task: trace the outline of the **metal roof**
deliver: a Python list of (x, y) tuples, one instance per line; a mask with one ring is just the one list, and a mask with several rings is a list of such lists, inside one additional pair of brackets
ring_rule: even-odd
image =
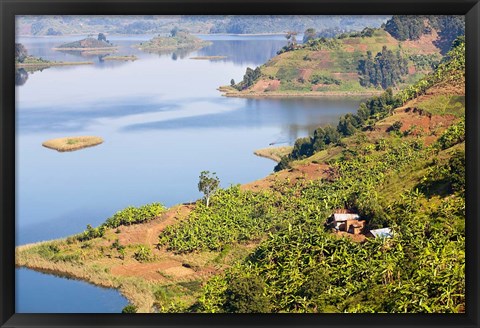
[(381, 228), (383, 229), (378, 229), (370, 230), (370, 233), (376, 238), (389, 238), (393, 236), (393, 233), (391, 228)]
[(334, 213), (333, 216), (335, 221), (345, 221), (354, 219), (358, 219), (361, 217), (357, 214), (352, 214), (338, 213)]

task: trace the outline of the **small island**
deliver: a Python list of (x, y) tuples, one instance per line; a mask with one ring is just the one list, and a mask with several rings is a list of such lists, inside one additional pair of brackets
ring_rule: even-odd
[(88, 37), (81, 40), (63, 44), (53, 49), (53, 50), (66, 51), (93, 51), (97, 52), (102, 51), (110, 51), (114, 50), (118, 48), (109, 41), (108, 41), (103, 33), (99, 33), (97, 38)]
[(99, 137), (91, 136), (79, 136), (75, 137), (68, 137), (52, 139), (45, 142), (41, 145), (47, 148), (56, 150), (60, 152), (64, 152), (73, 151), (81, 149), (98, 145), (103, 143), (103, 139)]
[(169, 36), (164, 37), (160, 36), (155, 37), (149, 41), (138, 44), (136, 47), (141, 50), (150, 52), (167, 51), (171, 51), (181, 49), (191, 49), (193, 50), (202, 48), (206, 46), (211, 45), (211, 42), (203, 40), (185, 31), (174, 28), (171, 32)]

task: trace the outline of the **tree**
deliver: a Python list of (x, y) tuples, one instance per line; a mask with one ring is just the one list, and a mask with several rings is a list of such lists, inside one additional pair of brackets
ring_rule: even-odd
[(309, 29), (305, 30), (303, 39), (303, 43), (305, 43), (316, 38), (317, 36), (316, 30), (313, 28), (307, 28)]
[(235, 80), (232, 78), (230, 82), (231, 86), (234, 86), (235, 84)]
[(97, 38), (99, 42), (100, 41), (108, 42), (105, 35), (103, 33), (99, 33)]
[(15, 43), (15, 57), (16, 61), (21, 62), (23, 62), (28, 55), (28, 53), (25, 47), (20, 43)]
[(179, 31), (178, 27), (174, 27), (171, 31), (171, 33), (170, 31), (172, 37), (175, 37)]
[(287, 32), (286, 36), (285, 36), (288, 41), (289, 46), (290, 46), (294, 47), (297, 43), (296, 35), (299, 33), (290, 31), (288, 32)]
[(204, 196), (206, 203), (206, 207), (208, 207), (209, 206), (210, 198), (215, 192), (218, 189), (220, 182), (219, 178), (217, 177), (215, 172), (211, 173), (211, 175), (209, 171), (202, 171), (199, 178), (198, 189), (198, 190), (204, 194)]

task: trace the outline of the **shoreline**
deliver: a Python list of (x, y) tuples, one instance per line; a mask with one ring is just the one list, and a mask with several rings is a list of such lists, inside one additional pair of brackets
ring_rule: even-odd
[(92, 48), (52, 48), (52, 50), (59, 51), (80, 51), (78, 52), (87, 51), (106, 51), (115, 50), (119, 48), (118, 46), (113, 46), (115, 47), (110, 47)]
[(325, 92), (298, 93), (278, 92), (272, 92), (266, 93), (262, 92), (244, 93), (226, 92), (219, 90), (224, 93), (221, 95), (225, 97), (240, 98), (306, 98), (304, 97), (312, 98), (335, 97), (363, 97), (376, 96), (382, 94), (382, 92), (350, 92), (346, 91)]
[(25, 63), (27, 64), (20, 63), (16, 63), (15, 66), (17, 68), (28, 68), (43, 67), (47, 68), (48, 67), (61, 66), (65, 66), (86, 65), (91, 65), (95, 63), (91, 62), (47, 62), (45, 63)]
[[(135, 276), (135, 277), (113, 274), (110, 269), (98, 271), (93, 268), (98, 265), (102, 265), (102, 261), (90, 261), (85, 263), (79, 264), (75, 262), (56, 262), (34, 255), (29, 255), (28, 250), (46, 243), (66, 242), (71, 235), (56, 239), (36, 242), (20, 245), (15, 247), (15, 269), (24, 268), (39, 272), (53, 275), (60, 278), (72, 279), (85, 282), (101, 288), (108, 288), (117, 290), (123, 296), (128, 300), (129, 304), (134, 304), (138, 309), (138, 313), (152, 313), (152, 305), (155, 301), (151, 288), (157, 283), (163, 283), (166, 281), (160, 280), (150, 280)], [(190, 203), (180, 203), (170, 207), (159, 217), (151, 222), (159, 219), (161, 223), (164, 216), (174, 215), (175, 221), (166, 225), (167, 226), (174, 223), (178, 220), (182, 220), (182, 215), (178, 216), (183, 210), (187, 210), (187, 218), (189, 212), (188, 208), (193, 205)], [(223, 269), (218, 268), (215, 273), (201, 270), (195, 273), (195, 277), (202, 280), (210, 275), (223, 271)], [(270, 175), (268, 175), (256, 180), (241, 184), (241, 188), (249, 188), (249, 186), (264, 180), (268, 180)], [(170, 260), (177, 257), (166, 251), (158, 251), (161, 258), (167, 258)], [(273, 154), (280, 149), (280, 151), (292, 146), (281, 146), (279, 147), (270, 147), (266, 148)], [(262, 149), (254, 151), (257, 156), (273, 160), (275, 159), (266, 156), (262, 156), (256, 153)], [(121, 260), (121, 265), (129, 266), (131, 262)], [(136, 227), (141, 227), (148, 230), (148, 227), (144, 227), (140, 224)]]

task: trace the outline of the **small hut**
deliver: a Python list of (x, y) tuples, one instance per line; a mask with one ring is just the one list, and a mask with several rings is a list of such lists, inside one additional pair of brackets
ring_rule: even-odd
[(354, 234), (359, 234), (363, 231), (365, 224), (365, 220), (360, 220), (360, 215), (353, 213), (334, 213), (332, 216), (332, 222), (333, 228), (338, 231), (342, 231)]

